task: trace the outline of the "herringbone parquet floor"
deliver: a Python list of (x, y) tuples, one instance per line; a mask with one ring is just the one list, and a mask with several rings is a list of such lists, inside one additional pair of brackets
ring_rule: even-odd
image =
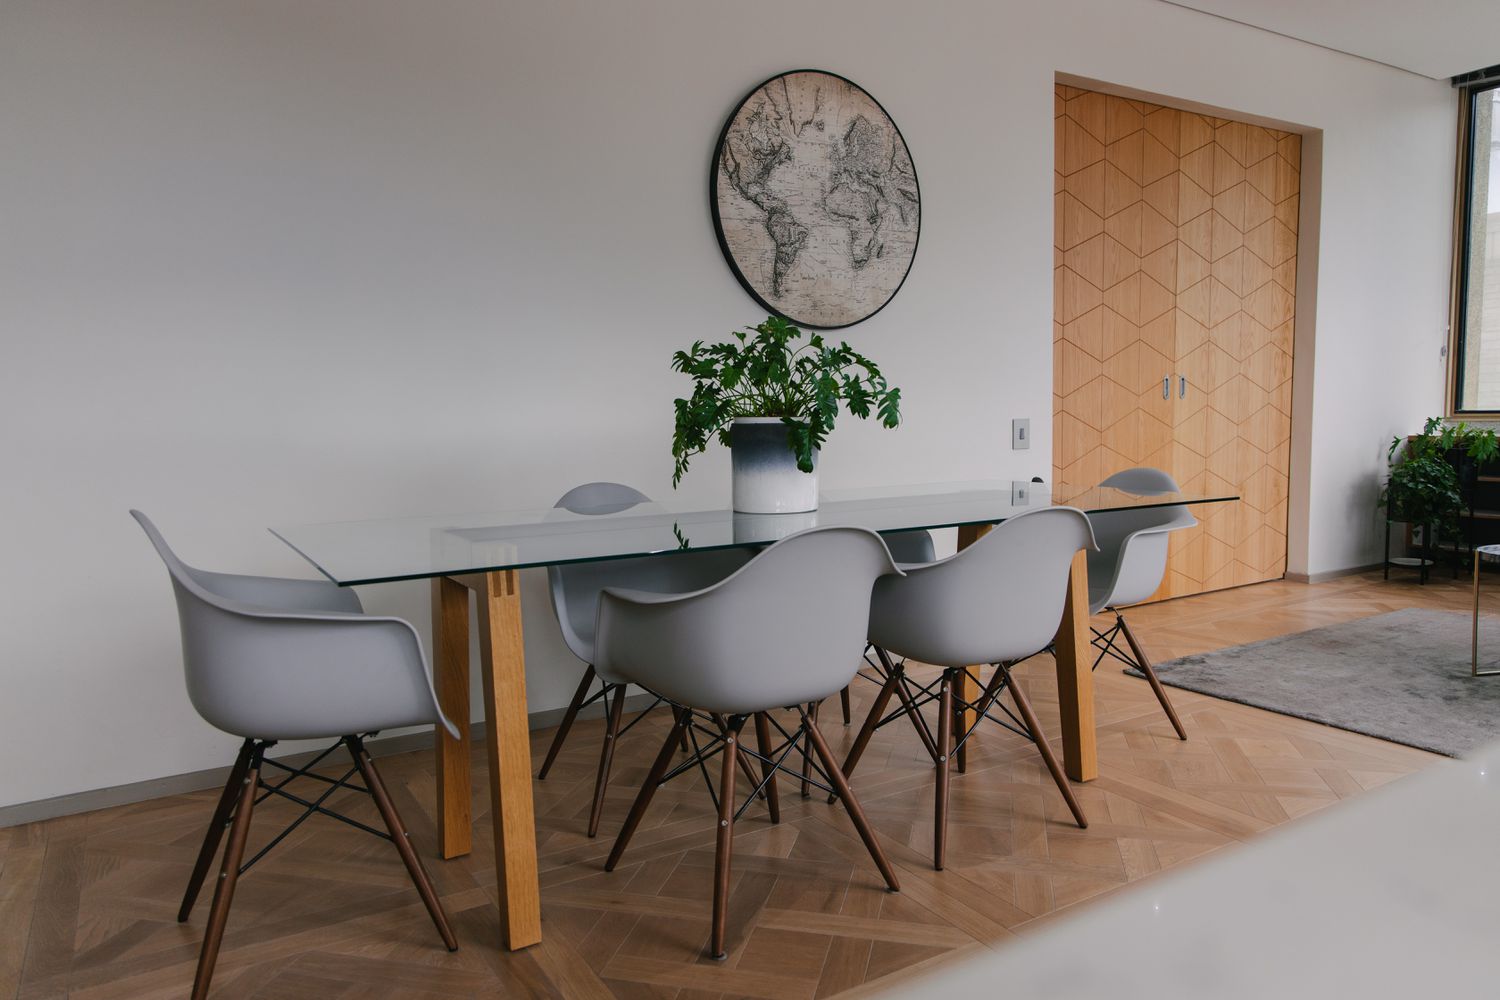
[[(1441, 760), (1419, 751), (1190, 693), (1172, 692), (1191, 739), (1177, 742), (1145, 684), (1103, 667), (1098, 677), (1101, 777), (1076, 789), (1092, 826), (1077, 830), (1030, 745), (996, 728), (972, 744), (968, 774), (954, 778), (948, 871), (930, 870), (931, 767), (910, 729), (893, 725), (877, 735), (854, 783), (899, 872), (903, 892), (887, 894), (845, 816), (818, 796), (804, 801), (784, 786), (779, 827), (753, 806), (738, 826), (727, 962), (705, 960), (715, 821), (700, 783), (687, 777), (663, 788), (618, 871), (606, 875), (601, 864), (665, 726), (665, 712), (623, 738), (600, 838), (583, 836), (600, 724), (582, 723), (548, 781), (537, 784), (545, 943), (520, 954), (498, 952), (493, 857), (483, 835), (471, 857), (446, 863), (433, 858), (431, 755), (409, 754), (380, 761), (388, 784), (427, 862), (464, 947), (445, 953), (391, 846), (329, 820), (311, 819), (240, 883), (215, 981), (216, 998), (307, 998), (503, 996), (809, 998), (870, 991), (969, 952), (1004, 946), (1026, 927), (1089, 901)], [(175, 910), (215, 797), (205, 791), (0, 831), (0, 997), (180, 997), (188, 991), (206, 912), (206, 898), (186, 926), (175, 923)], [(1315, 586), (1276, 582), (1138, 609), (1131, 621), (1157, 660), (1411, 606), (1465, 607), (1464, 583), (1437, 580), (1426, 587), (1367, 574)], [(1051, 664), (1042, 657), (1017, 671), (1047, 726), (1057, 718)], [(252, 851), (293, 808), (270, 801), (257, 812)], [(838, 753), (853, 739), (832, 702), (824, 708), (825, 730)], [(488, 825), (483, 779), (476, 782), (475, 822)], [(855, 687), (857, 722), (876, 689), (862, 682)], [(551, 733), (533, 734), (538, 758)]]

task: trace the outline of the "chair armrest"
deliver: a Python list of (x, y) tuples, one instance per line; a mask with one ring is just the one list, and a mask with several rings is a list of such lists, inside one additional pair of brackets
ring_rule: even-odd
[(185, 655), (194, 656), (193, 641), (213, 642), (213, 655), (201, 655), (201, 662), (217, 664), (213, 674), (189, 672), (189, 695), (206, 718), (228, 731), (259, 732), (283, 738), (317, 737), (437, 722), (457, 739), (460, 730), (441, 712), (418, 633), (405, 619), (335, 611), (273, 611), (226, 601), (218, 612), (223, 616), (217, 628), (184, 635)]

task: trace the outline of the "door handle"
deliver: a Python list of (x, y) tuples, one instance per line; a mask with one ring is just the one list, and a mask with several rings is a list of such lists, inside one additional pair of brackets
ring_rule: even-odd
[(1170, 375), (1167, 376), (1164, 376), (1162, 385), (1163, 399), (1170, 400)]
[(1185, 398), (1186, 386), (1186, 380), (1184, 376), (1179, 376), (1179, 399)]

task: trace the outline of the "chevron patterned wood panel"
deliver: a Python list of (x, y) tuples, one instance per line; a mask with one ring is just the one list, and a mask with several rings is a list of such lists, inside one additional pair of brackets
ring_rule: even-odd
[(1167, 469), (1190, 492), (1233, 491), (1243, 500), (1202, 509), (1199, 527), (1173, 535), (1168, 574), (1156, 597), (1173, 597), (1282, 577), (1285, 571), (1292, 358), (1299, 197), (1300, 135), (1059, 85), (1055, 94), (1055, 154), (1054, 479), (1086, 486), (1122, 469), (1142, 465)]

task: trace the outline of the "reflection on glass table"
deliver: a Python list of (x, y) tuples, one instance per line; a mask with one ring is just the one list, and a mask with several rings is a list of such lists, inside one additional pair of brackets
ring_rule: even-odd
[(811, 527), (856, 526), (887, 532), (997, 524), (1027, 509), (1063, 503), (1093, 513), (1133, 508), (1218, 502), (1236, 499), (1232, 494), (1138, 494), (1098, 487), (1077, 488), (1025, 482), (978, 482), (912, 485), (825, 491), (818, 510), (794, 514), (741, 514), (726, 507), (706, 509), (655, 501), (600, 513), (543, 508), (276, 527), (272, 531), (337, 584), (351, 585), (728, 547), (764, 545)]

